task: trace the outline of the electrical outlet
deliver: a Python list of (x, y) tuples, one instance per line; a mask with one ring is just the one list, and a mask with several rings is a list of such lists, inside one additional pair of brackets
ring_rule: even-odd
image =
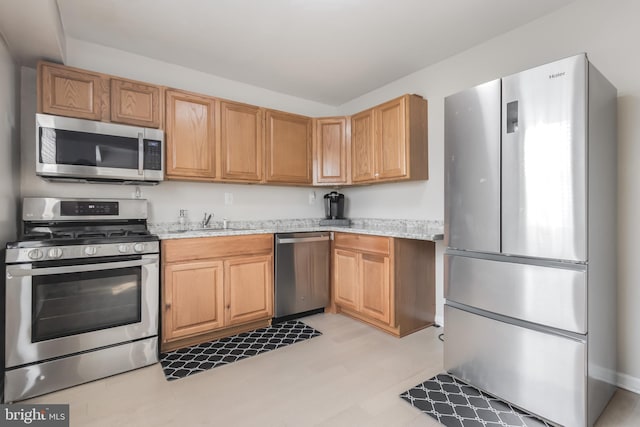
[(316, 199), (316, 195), (315, 191), (311, 191), (308, 196), (308, 202), (311, 206), (312, 205), (315, 203)]
[(227, 192), (225, 192), (224, 195), (224, 199), (225, 205), (232, 205), (233, 203), (233, 193)]

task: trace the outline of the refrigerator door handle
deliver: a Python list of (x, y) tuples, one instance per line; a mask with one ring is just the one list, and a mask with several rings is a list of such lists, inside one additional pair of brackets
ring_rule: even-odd
[(506, 107), (507, 107), (507, 120), (506, 127), (507, 125), (506, 133), (513, 133), (518, 131), (518, 100), (507, 103)]

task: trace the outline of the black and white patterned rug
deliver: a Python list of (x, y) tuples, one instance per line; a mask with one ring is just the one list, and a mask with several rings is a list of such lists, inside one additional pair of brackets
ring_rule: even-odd
[(181, 378), (210, 369), (295, 343), (311, 338), (322, 335), (319, 331), (297, 320), (292, 320), (256, 330), (164, 353), (160, 354), (160, 360), (166, 379), (170, 381)]
[(447, 427), (509, 427), (514, 426), (525, 427), (550, 427), (551, 425), (533, 415), (514, 407), (508, 403), (494, 397), (448, 374), (440, 374), (428, 380), (401, 394), (400, 397), (415, 407)]

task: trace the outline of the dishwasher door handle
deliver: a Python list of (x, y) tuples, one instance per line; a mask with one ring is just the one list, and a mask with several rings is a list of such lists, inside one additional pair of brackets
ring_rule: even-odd
[(315, 242), (324, 241), (329, 241), (331, 236), (327, 235), (327, 236), (308, 237), (292, 238), (282, 238), (278, 237), (276, 243), (278, 244), (301, 243)]

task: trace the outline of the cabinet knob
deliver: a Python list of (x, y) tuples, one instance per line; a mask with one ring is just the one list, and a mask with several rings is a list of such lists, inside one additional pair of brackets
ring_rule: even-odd
[(165, 309), (168, 310), (171, 308), (171, 303), (165, 303)]

